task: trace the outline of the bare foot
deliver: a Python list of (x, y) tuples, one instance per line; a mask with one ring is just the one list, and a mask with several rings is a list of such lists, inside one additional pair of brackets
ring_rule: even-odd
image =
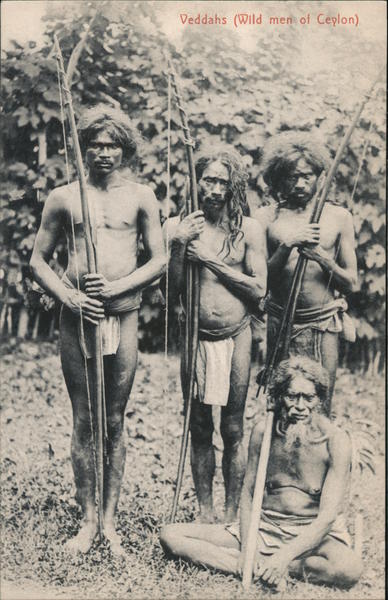
[(96, 523), (85, 523), (81, 528), (77, 535), (66, 542), (65, 549), (72, 553), (85, 553), (89, 551), (92, 545), (97, 532), (97, 527)]
[(226, 523), (232, 523), (236, 521), (237, 519), (237, 511), (233, 510), (226, 510), (224, 514), (223, 522)]
[(125, 551), (121, 544), (121, 537), (117, 533), (113, 527), (105, 525), (104, 530), (104, 537), (108, 540), (112, 554), (119, 556), (125, 556)]
[(215, 523), (217, 519), (214, 510), (201, 510), (200, 514), (199, 515), (195, 521), (199, 523), (206, 524), (211, 524)]

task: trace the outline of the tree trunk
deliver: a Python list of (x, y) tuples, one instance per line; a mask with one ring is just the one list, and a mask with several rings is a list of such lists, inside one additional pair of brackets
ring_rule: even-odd
[(365, 338), (362, 339), (361, 352), (361, 369), (363, 373), (367, 372), (368, 363), (367, 350), (368, 340)]
[(12, 336), (13, 332), (13, 322), (12, 318), (13, 314), (12, 313), (13, 309), (13, 305), (9, 304), (7, 307), (6, 316), (7, 332), (9, 336)]
[(41, 311), (38, 310), (36, 313), (34, 320), (34, 322), (32, 334), (32, 339), (35, 340), (37, 339), (38, 335), (40, 321)]
[(376, 355), (374, 361), (373, 371), (373, 375), (376, 376), (379, 374), (380, 368), (379, 370), (381, 356), (381, 352), (379, 349), (376, 353)]
[(38, 162), (39, 166), (43, 166), (46, 162), (47, 158), (47, 148), (46, 129), (42, 130), (44, 131), (39, 132), (38, 137)]
[(3, 334), (5, 329), (5, 327), (7, 320), (7, 316), (8, 304), (5, 302), (4, 301), (0, 314), (0, 334)]
[(54, 338), (55, 327), (56, 317), (55, 311), (53, 311), (52, 318), (50, 323), (49, 334), (48, 333), (49, 340), (53, 340)]
[(24, 306), (22, 306), (19, 313), (18, 323), (17, 330), (17, 337), (25, 339), (27, 335), (28, 329), (29, 316), (28, 311)]
[(374, 354), (372, 346), (374, 344), (373, 340), (367, 340), (366, 343), (367, 360), (368, 364), (367, 371), (367, 375), (371, 376), (373, 372), (374, 360)]
[(348, 342), (344, 341), (343, 346), (342, 362), (342, 365), (340, 365), (344, 368), (349, 368), (349, 346)]

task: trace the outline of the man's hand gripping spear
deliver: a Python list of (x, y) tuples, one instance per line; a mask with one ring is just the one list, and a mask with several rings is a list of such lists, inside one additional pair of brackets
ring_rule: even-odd
[[(267, 404), (267, 414), (263, 438), (257, 472), (252, 503), (249, 529), (245, 549), (242, 584), (245, 589), (249, 589), (252, 578), (257, 542), (257, 533), (259, 526), (266, 479), (266, 473), (270, 451), (274, 416), (273, 407)], [(300, 254), (295, 269), (287, 303), (285, 308), (274, 348), (261, 379), (259, 390), (263, 387), (265, 391), (270, 380), (275, 366), (279, 361), (288, 357), (294, 318), (298, 298), (301, 288), (308, 259)], [(371, 87), (365, 95), (336, 153), (335, 157), (328, 173), (324, 180), (320, 177), (310, 220), (310, 224), (319, 222), (329, 190), (344, 151), (375, 86), (382, 76), (382, 70)]]
[[(93, 403), (90, 407), (94, 433), (94, 445), (93, 449), (97, 483), (97, 509), (99, 537), (102, 541), (104, 533), (103, 512), (104, 482), (104, 470), (106, 419), (104, 407), (104, 386), (103, 363), (101, 333), (100, 325), (98, 322), (93, 328), (93, 347), (92, 370), (94, 382), (94, 392)], [(71, 95), (58, 38), (54, 34), (54, 39), (58, 64), (59, 80), (69, 123), (73, 144), (74, 153), (79, 183), (85, 243), (88, 269), (88, 273), (97, 273), (95, 233), (92, 228), (87, 193), (86, 179), (76, 125)], [(80, 308), (80, 316), (82, 322), (82, 308)]]

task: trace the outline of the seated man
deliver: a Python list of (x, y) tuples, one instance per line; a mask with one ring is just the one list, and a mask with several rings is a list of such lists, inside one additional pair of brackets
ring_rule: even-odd
[[(341, 511), (348, 483), (351, 464), (351, 445), (347, 434), (332, 424), (323, 412), (327, 391), (328, 373), (316, 362), (306, 357), (292, 357), (280, 363), (268, 388), (275, 412), (274, 424), (260, 524), (257, 539), (257, 561), (255, 574), (261, 581), (271, 585), (278, 585), (287, 572), (297, 577), (306, 577), (311, 582), (346, 587), (356, 584), (361, 572), (361, 561), (350, 547), (350, 538), (344, 526), (344, 519)], [(251, 512), (251, 505), (263, 433), (261, 423), (254, 426), (250, 440), (248, 464), (241, 497), (240, 510), (240, 522), (227, 525), (179, 524), (168, 525), (161, 531), (161, 543), (168, 552), (198, 564), (219, 569), (228, 573), (242, 573)]]

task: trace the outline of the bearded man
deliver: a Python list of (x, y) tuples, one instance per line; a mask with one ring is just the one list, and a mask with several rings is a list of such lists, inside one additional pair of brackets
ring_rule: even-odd
[[(121, 552), (120, 539), (115, 529), (114, 521), (125, 463), (125, 447), (122, 440), (124, 414), (136, 370), (138, 311), (141, 300), (141, 290), (160, 276), (163, 271), (165, 260), (158, 205), (152, 190), (148, 187), (128, 180), (120, 172), (136, 152), (136, 132), (128, 118), (123, 112), (101, 105), (85, 111), (78, 124), (80, 143), (88, 172), (87, 183), (88, 198), (95, 241), (98, 274), (88, 274), (79, 185), (77, 181), (55, 189), (50, 194), (46, 201), (31, 260), (31, 268), (38, 283), (62, 304), (60, 324), (61, 358), (63, 371), (73, 410), (72, 461), (77, 492), (76, 497), (82, 506), (84, 520), (78, 535), (67, 543), (69, 550), (85, 552), (89, 550), (97, 533), (97, 519), (95, 501), (96, 480), (90, 407), (89, 388), (94, 383), (89, 360), (91, 356), (90, 331), (99, 321), (102, 330), (107, 428), (107, 454), (104, 472), (103, 519), (105, 536), (110, 542), (113, 552)], [(68, 265), (61, 280), (50, 267), (49, 262), (62, 231), (66, 234), (68, 250)], [(138, 243), (140, 235), (149, 261), (137, 269)]]
[(213, 432), (212, 405), (222, 406), (220, 430), (224, 446), (222, 465), (225, 488), (225, 519), (230, 520), (236, 517), (245, 467), (244, 451), (242, 446), (244, 410), (249, 380), (251, 353), (250, 311), (257, 309), (260, 298), (264, 296), (266, 285), (266, 266), (263, 230), (257, 222), (244, 214), (247, 208), (245, 187), (247, 176), (240, 155), (229, 149), (204, 152), (196, 161), (196, 174), (200, 209), (186, 216), (169, 219), (165, 226), (165, 233), (170, 243), (169, 280), (169, 300), (174, 301), (185, 292), (184, 266), (186, 259), (200, 265), (199, 344), (196, 369), (197, 395), (193, 401), (190, 426), (191, 436), (191, 462), (193, 478), (202, 522), (213, 522), (214, 516), (212, 485), (215, 469), (215, 456), (212, 442)]
[(322, 362), (329, 373), (328, 403), (330, 407), (335, 381), (338, 358), (339, 335), (350, 341), (355, 341), (355, 332), (353, 323), (346, 313), (347, 305), (343, 295), (355, 291), (357, 283), (357, 266), (352, 215), (344, 208), (329, 203), (325, 204), (319, 224), (309, 223), (318, 180), (323, 171), (327, 171), (330, 163), (330, 157), (323, 146), (312, 134), (301, 132), (286, 132), (271, 138), (264, 149), (262, 161), (263, 178), (277, 203), (276, 208), (266, 207), (259, 209), (254, 215), (266, 229), (268, 253), (268, 284), (269, 296), (266, 300), (266, 310), (268, 314), (267, 337), (268, 352), (272, 352), (284, 308), (288, 299), (292, 279), (299, 253), (309, 259), (298, 300), (292, 333), (291, 352), (295, 354), (304, 354)]
[[(350, 587), (358, 581), (362, 568), (361, 561), (350, 547), (350, 539), (345, 527), (342, 510), (349, 480), (351, 464), (351, 444), (348, 434), (332, 424), (325, 414), (328, 374), (318, 362), (299, 356), (280, 362), (269, 386), (269, 393), (274, 409), (274, 425), (259, 529), (257, 534), (256, 577), (266, 584), (278, 586), (287, 572), (298, 578), (307, 578), (309, 582), (344, 587)], [(242, 574), (254, 488), (263, 435), (263, 427), (261, 423), (254, 426), (250, 440), (248, 462), (240, 504), (240, 523), (225, 525), (175, 524), (165, 526), (161, 534), (161, 542), (166, 551), (199, 565), (215, 568), (227, 573)]]

